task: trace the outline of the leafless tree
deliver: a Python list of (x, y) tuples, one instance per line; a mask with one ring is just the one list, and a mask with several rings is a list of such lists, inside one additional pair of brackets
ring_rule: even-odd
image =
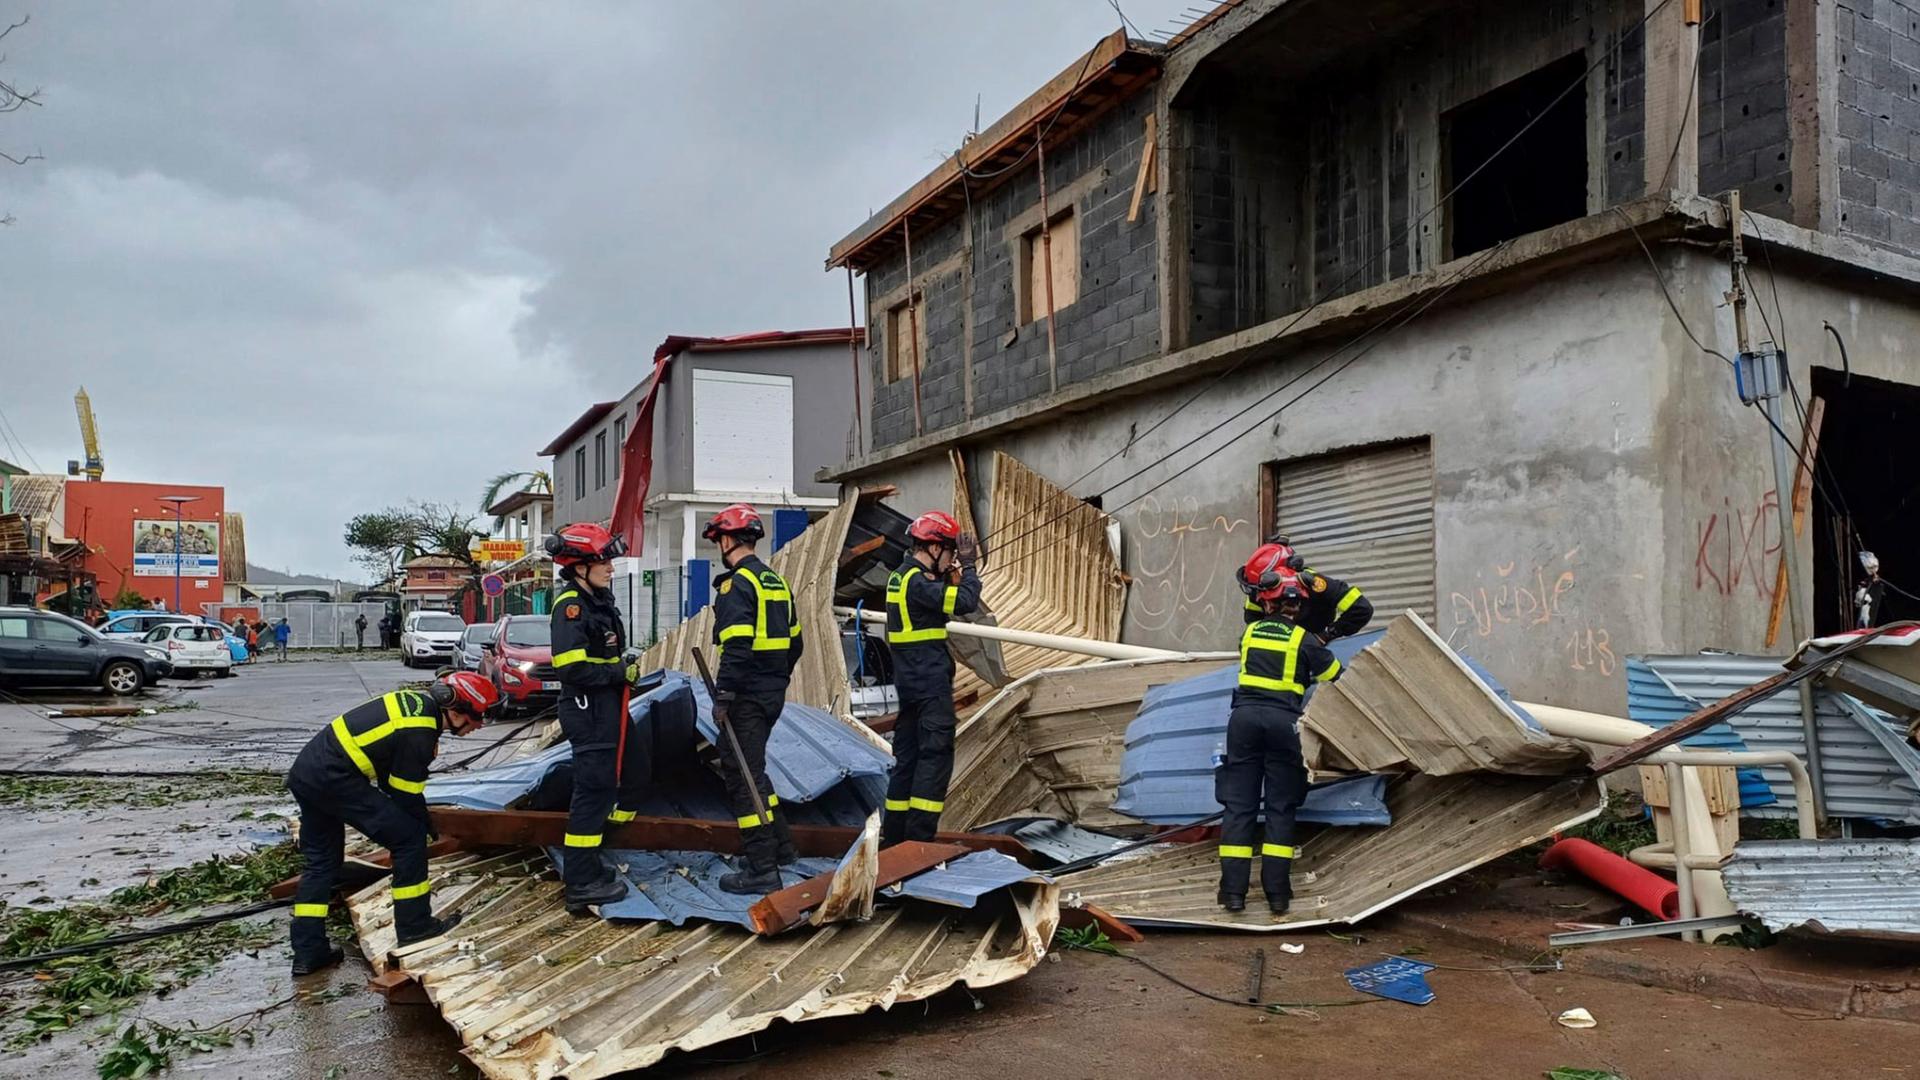
[[(42, 89), (37, 87), (29, 91), (22, 91), (10, 80), (0, 77), (0, 114), (15, 113), (30, 106), (37, 108), (42, 105)], [(44, 159), (39, 152), (16, 154), (0, 148), (0, 159), (17, 166)], [(0, 29), (0, 41), (4, 41), (11, 33), (27, 25), (31, 16), (23, 15), (20, 19)], [(11, 214), (0, 216), (0, 225), (11, 225), (15, 220)], [(0, 64), (4, 64), (7, 58), (4, 53), (0, 53)]]

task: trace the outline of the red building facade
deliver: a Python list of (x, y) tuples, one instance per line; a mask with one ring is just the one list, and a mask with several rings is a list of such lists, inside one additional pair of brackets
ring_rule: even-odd
[[(203, 615), (206, 604), (221, 604), (228, 570), (222, 563), (221, 531), (225, 509), (223, 487), (73, 480), (66, 483), (66, 534), (85, 543), (84, 569), (96, 574), (102, 603), (110, 604), (123, 587), (130, 587), (148, 600), (161, 600), (168, 609)], [(193, 499), (175, 507), (170, 495)]]

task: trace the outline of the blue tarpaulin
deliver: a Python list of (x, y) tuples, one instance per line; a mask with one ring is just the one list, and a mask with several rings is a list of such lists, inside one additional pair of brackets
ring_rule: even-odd
[(1434, 1000), (1435, 994), (1425, 980), (1425, 974), (1434, 969), (1434, 965), (1396, 956), (1376, 963), (1347, 970), (1345, 976), (1351, 987), (1357, 991), (1415, 1005), (1425, 1005)]

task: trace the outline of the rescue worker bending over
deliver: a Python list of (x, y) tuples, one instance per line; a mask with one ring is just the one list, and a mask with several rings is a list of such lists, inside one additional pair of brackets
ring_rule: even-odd
[(1307, 778), (1297, 726), (1308, 682), (1333, 681), (1342, 670), (1339, 661), (1298, 622), (1308, 594), (1296, 573), (1282, 565), (1269, 545), (1261, 547), (1237, 574), (1242, 589), (1262, 607), (1262, 617), (1244, 628), (1238, 678), (1228, 725), (1224, 763), (1216, 769), (1216, 796), (1224, 810), (1219, 851), (1221, 874), (1217, 900), (1230, 913), (1244, 910), (1264, 792), (1265, 827), (1260, 849), (1263, 887), (1272, 913), (1286, 913), (1291, 901), (1290, 867), (1295, 854), (1295, 815), (1307, 792)]
[[(1298, 554), (1284, 535), (1277, 535), (1256, 551), (1255, 558), (1265, 559), (1277, 550), (1282, 568), (1293, 571), (1300, 579), (1307, 596), (1297, 624), (1325, 643), (1360, 632), (1372, 620), (1373, 606), (1359, 588), (1306, 567), (1304, 557)], [(1261, 606), (1250, 598), (1245, 605), (1245, 622), (1250, 624), (1264, 617)]]
[(553, 662), (562, 691), (556, 708), (563, 733), (572, 746), (572, 793), (563, 845), (562, 871), (565, 907), (574, 915), (588, 914), (591, 906), (615, 902), (627, 894), (628, 886), (599, 853), (607, 823), (629, 821), (635, 816), (639, 775), (630, 775), (621, 785), (628, 686), (639, 672), (622, 658), (625, 647), (624, 624), (609, 587), (613, 560), (626, 553), (625, 541), (597, 524), (577, 522), (547, 537), (544, 546), (559, 568), (564, 587), (553, 599), (550, 622)]
[[(883, 847), (906, 840), (933, 841), (952, 772), (956, 720), (953, 699), (954, 663), (947, 644), (949, 618), (978, 610), (981, 584), (974, 568), (978, 552), (972, 536), (962, 533), (952, 516), (935, 510), (919, 516), (909, 527), (910, 555), (890, 577), (886, 594), (887, 638), (893, 658), (899, 710), (893, 733), (894, 762), (887, 791), (881, 838)], [(947, 580), (957, 564), (960, 572), (957, 584)]]
[(326, 928), (330, 900), (343, 859), (345, 825), (390, 850), (392, 893), (398, 944), (404, 946), (441, 935), (453, 927), (461, 917), (435, 918), (430, 911), (427, 847), (430, 826), (423, 792), (442, 730), (463, 736), (477, 730), (501, 699), (493, 684), (474, 673), (450, 674), (424, 692), (403, 690), (387, 693), (340, 715), (306, 744), (289, 771), (286, 783), (300, 810), (299, 845), (304, 864), (295, 895), (291, 931), (293, 975), (308, 975), (343, 960), (343, 951), (329, 942)]
[[(799, 857), (765, 769), (767, 743), (784, 705), (787, 686), (805, 648), (796, 607), (787, 583), (755, 555), (754, 547), (765, 534), (761, 520), (754, 508), (736, 503), (717, 512), (706, 525), (702, 535), (717, 546), (727, 571), (718, 578), (713, 636), (719, 657), (715, 678), (717, 723), (723, 714), (733, 730), (751, 772), (752, 790), (730, 750), (723, 745), (719, 757), (731, 807), (741, 832), (743, 854), (737, 870), (720, 878), (721, 889), (740, 894), (763, 894), (783, 888), (778, 869)], [(762, 821), (752, 791), (759, 791), (770, 820)]]

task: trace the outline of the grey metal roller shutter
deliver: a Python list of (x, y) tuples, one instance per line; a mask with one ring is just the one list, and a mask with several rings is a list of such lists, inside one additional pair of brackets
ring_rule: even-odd
[(1308, 560), (1308, 565), (1361, 587), (1376, 609), (1376, 625), (1392, 614), (1410, 607), (1430, 623), (1435, 619), (1435, 564), (1432, 459), (1429, 442), (1422, 442), (1302, 459), (1275, 465), (1277, 525)]

